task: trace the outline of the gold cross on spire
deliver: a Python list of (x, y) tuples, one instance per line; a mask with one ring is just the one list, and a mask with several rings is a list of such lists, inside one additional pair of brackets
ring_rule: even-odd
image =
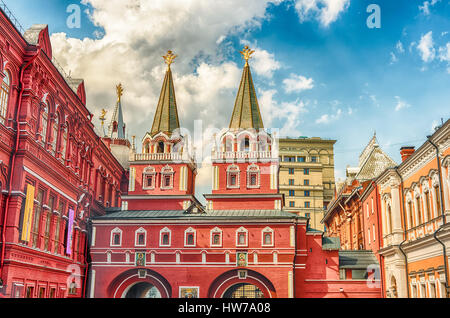
[(121, 100), (121, 97), (123, 94), (124, 89), (123, 88), (121, 82), (120, 84), (116, 86), (116, 90), (118, 98), (118, 102), (122, 101)]
[(164, 59), (166, 64), (168, 65), (168, 69), (170, 69), (170, 66), (173, 62), (178, 56), (173, 54), (173, 53), (170, 49), (165, 56), (163, 56)]
[(253, 53), (254, 55), (255, 51), (250, 49), (249, 46), (245, 46), (243, 50), (243, 51), (239, 52), (243, 55), (244, 60), (245, 58), (246, 64), (244, 65), (248, 66), (248, 62), (250, 58), (251, 60)]

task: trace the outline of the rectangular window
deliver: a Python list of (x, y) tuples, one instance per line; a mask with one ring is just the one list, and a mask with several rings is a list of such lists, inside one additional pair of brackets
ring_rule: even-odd
[(295, 180), (293, 179), (289, 179), (289, 185), (295, 185)]
[(237, 184), (237, 174), (230, 174), (230, 186), (236, 186)]
[(316, 156), (312, 156), (311, 158), (311, 162), (316, 163), (317, 161), (317, 157)]
[(35, 287), (29, 286), (26, 289), (26, 298), (33, 298), (34, 288)]
[(120, 245), (120, 235), (121, 237), (120, 233), (114, 233), (113, 236), (113, 245)]
[(293, 175), (295, 171), (295, 169), (293, 168), (289, 168), (289, 174)]
[(295, 157), (287, 156), (285, 156), (284, 159), (285, 162), (295, 162)]
[(143, 246), (141, 245), (145, 245), (145, 234), (143, 233), (139, 233), (138, 236), (138, 240), (137, 238), (138, 244), (138, 245)]
[(310, 191), (304, 191), (304, 196), (306, 197), (310, 197)]
[(289, 190), (289, 196), (295, 196), (295, 190)]
[(311, 216), (311, 214), (309, 213), (305, 213), (305, 217), (308, 218), (312, 217)]
[(246, 233), (242, 232), (238, 234), (238, 245), (246, 245)]
[(304, 175), (309, 175), (310, 173), (310, 169), (309, 168), (305, 168), (304, 171)]
[(41, 217), (42, 210), (43, 204), (43, 200), (45, 195), (44, 190), (40, 189), (39, 188), (38, 193), (35, 205), (35, 211), (33, 219), (32, 234), (32, 244), (33, 248), (39, 247), (39, 233)]
[(307, 201), (305, 202), (304, 203), (304, 207), (306, 208), (310, 208), (311, 206), (310, 207), (310, 203), (311, 202)]
[(309, 179), (305, 179), (304, 181), (304, 185), (307, 186), (311, 185), (310, 184), (310, 183)]
[(152, 176), (147, 176), (146, 179), (146, 187), (149, 188), (153, 188), (153, 183), (154, 177)]
[(171, 177), (169, 176), (165, 176), (164, 179), (164, 186), (166, 187), (170, 187), (171, 185)]
[(289, 204), (290, 207), (295, 207), (295, 201), (290, 201)]
[(300, 157), (298, 157), (298, 162), (305, 162), (306, 161), (306, 157), (302, 156)]

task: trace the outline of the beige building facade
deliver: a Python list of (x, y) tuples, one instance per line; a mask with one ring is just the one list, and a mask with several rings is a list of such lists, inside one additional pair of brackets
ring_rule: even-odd
[(279, 143), (280, 168), (279, 177), (279, 184), (280, 192), (285, 195), (284, 209), (297, 215), (310, 218), (310, 227), (319, 230), (324, 230), (324, 226), (321, 222), (328, 204), (333, 198), (335, 190), (334, 163), (334, 146), (337, 140), (327, 140), (316, 137), (309, 138), (303, 137), (298, 138), (280, 138)]

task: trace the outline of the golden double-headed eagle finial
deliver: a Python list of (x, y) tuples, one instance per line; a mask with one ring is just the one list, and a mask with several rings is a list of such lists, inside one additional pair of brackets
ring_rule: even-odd
[(119, 103), (121, 100), (122, 95), (123, 97), (123, 92), (124, 90), (122, 85), (120, 82), (120, 84), (116, 86), (116, 90), (118, 98)]
[(107, 112), (105, 109), (102, 109), (101, 114), (100, 118), (99, 116), (100, 121), (104, 122), (106, 120), (106, 116)]
[(170, 49), (165, 56), (163, 56), (164, 59), (166, 64), (168, 65), (168, 69), (170, 69), (170, 66), (173, 62), (178, 56), (173, 54), (173, 53)]
[(239, 52), (241, 53), (243, 57), (246, 62), (246, 66), (248, 66), (248, 62), (252, 57), (252, 56), (255, 52), (255, 51), (250, 49), (249, 46), (245, 46), (243, 50), (243, 51)]

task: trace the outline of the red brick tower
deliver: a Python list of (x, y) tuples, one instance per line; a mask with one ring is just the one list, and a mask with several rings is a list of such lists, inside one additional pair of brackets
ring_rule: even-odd
[(144, 136), (142, 144), (142, 153), (131, 153), (130, 160), (128, 194), (122, 197), (124, 210), (175, 210), (188, 209), (193, 203), (199, 207), (200, 204), (194, 196), (195, 190), (195, 177), (197, 173), (197, 168), (190, 151), (189, 139), (181, 134), (171, 68), (171, 65), (176, 56), (170, 50), (164, 58), (168, 66), (164, 80), (151, 131)]
[(205, 195), (208, 210), (242, 210), (249, 209), (272, 210), (277, 209), (281, 210), (283, 197), (278, 190), (278, 171), (279, 167), (278, 154), (278, 146), (275, 138), (265, 131), (248, 62), (254, 52), (246, 46), (241, 53), (246, 61), (229, 128), (216, 137), (216, 146), (212, 154), (213, 177), (212, 194)]

